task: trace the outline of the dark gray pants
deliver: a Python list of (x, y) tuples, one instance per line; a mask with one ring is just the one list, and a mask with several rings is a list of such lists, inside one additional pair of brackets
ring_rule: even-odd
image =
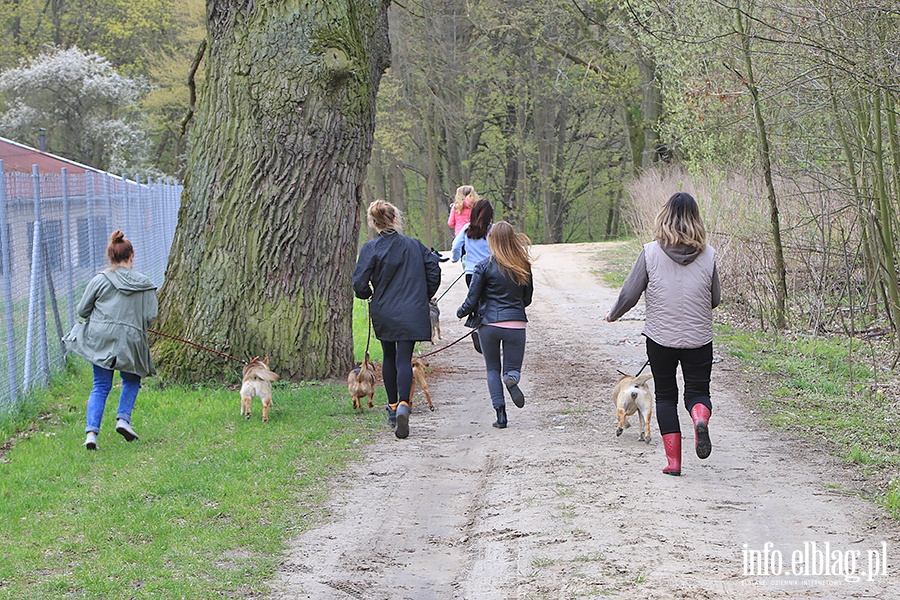
[(518, 381), (521, 376), (521, 368), (524, 356), (526, 337), (526, 330), (497, 327), (490, 325), (483, 325), (478, 330), (479, 337), (486, 368), (488, 388), (491, 396), (492, 404), (495, 409), (505, 406), (504, 381), (506, 375), (511, 375)]

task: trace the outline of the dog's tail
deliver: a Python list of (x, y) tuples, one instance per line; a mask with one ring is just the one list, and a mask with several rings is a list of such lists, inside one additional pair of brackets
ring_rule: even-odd
[(262, 370), (256, 373), (256, 376), (260, 379), (270, 382), (276, 382), (281, 380), (280, 376), (276, 373), (270, 370), (266, 369), (267, 370)]
[(653, 374), (652, 373), (646, 373), (641, 375), (636, 378), (632, 385), (636, 386), (640, 386), (644, 384), (648, 381), (653, 378)]
[[(247, 373), (248, 369), (252, 369), (252, 375), (261, 380), (269, 382), (276, 382), (281, 380), (280, 376), (268, 368), (268, 356), (262, 361), (255, 361), (256, 365), (251, 364), (245, 367), (245, 376)], [(254, 366), (258, 366), (263, 368), (254, 368)]]

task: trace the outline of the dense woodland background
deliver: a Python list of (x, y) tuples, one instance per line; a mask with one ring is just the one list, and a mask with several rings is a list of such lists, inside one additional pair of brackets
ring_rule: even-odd
[[(794, 3), (702, 0), (403, 0), (390, 7), (392, 64), (381, 81), (374, 146), (364, 197), (389, 199), (406, 210), (407, 232), (436, 247), (448, 246), (447, 210), (457, 185), (467, 183), (495, 204), (499, 217), (513, 221), (539, 243), (595, 241), (630, 235), (646, 238), (655, 208), (678, 188), (695, 192), (717, 248), (730, 312), (764, 328), (783, 327), (876, 335), (895, 330), (900, 318), (897, 248), (900, 155), (897, 104), (900, 93), (900, 10), (894, 0), (798, 0)], [(205, 36), (205, 3), (199, 0), (15, 0), (0, 3), (0, 134), (37, 147), (39, 128), (46, 129), (49, 150), (102, 168), (182, 176), (188, 149), (182, 132), (191, 102), (187, 81)], [(205, 102), (201, 68), (197, 73), (197, 104)]]

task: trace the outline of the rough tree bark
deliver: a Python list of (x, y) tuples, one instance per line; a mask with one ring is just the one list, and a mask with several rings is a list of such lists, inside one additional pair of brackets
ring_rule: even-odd
[[(158, 329), (241, 357), (270, 355), (270, 365), (285, 378), (296, 380), (344, 375), (352, 364), (352, 295), (350, 279), (357, 251), (362, 187), (373, 141), (376, 91), (390, 59), (387, 18), (388, 0), (208, 0), (206, 82), (191, 129), (191, 150), (178, 226), (162, 291)], [(153, 346), (158, 365), (168, 374), (187, 380), (207, 379), (223, 359), (174, 341), (159, 339)]]

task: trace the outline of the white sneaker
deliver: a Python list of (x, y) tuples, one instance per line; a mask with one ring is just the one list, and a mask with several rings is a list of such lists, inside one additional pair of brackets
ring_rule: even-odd
[(118, 419), (116, 427), (116, 431), (124, 437), (127, 442), (139, 439), (137, 434), (133, 430), (128, 422), (122, 419)]
[(93, 432), (87, 432), (86, 437), (84, 444), (83, 444), (87, 450), (97, 450), (98, 448), (97, 438), (97, 434)]

